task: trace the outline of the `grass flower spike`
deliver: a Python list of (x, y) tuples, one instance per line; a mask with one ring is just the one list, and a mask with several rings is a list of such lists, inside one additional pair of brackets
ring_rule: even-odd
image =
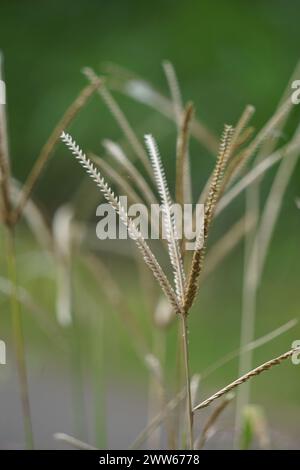
[(95, 166), (87, 156), (82, 151), (69, 134), (62, 132), (61, 137), (62, 141), (66, 144), (73, 154), (100, 189), (108, 203), (111, 205), (119, 216), (121, 220), (126, 226), (131, 237), (135, 242), (141, 252), (146, 263), (159, 283), (166, 296), (169, 300), (176, 313), (180, 313), (181, 309), (174, 291), (151, 249), (146, 242), (141, 233), (137, 228), (120, 203), (118, 198), (111, 189)]

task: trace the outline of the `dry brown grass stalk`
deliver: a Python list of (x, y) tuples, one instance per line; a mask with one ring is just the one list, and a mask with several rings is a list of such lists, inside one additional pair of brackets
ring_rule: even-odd
[[(34, 447), (34, 443), (28, 385), (27, 366), (25, 352), (25, 344), (24, 339), (22, 315), (18, 292), (19, 288), (17, 270), (17, 265), (15, 239), (15, 232), (12, 219), (12, 209), (10, 189), (11, 182), (10, 157), (8, 147), (8, 142), (6, 116), (6, 104), (0, 104), (0, 168), (1, 200), (0, 204), (2, 213), (1, 215), (5, 226), (5, 252), (8, 278), (11, 284), (10, 307), (10, 312), (14, 345), (21, 402), (23, 423), (26, 448), (31, 449)], [(2, 78), (3, 58), (0, 52), (0, 78)]]
[(191, 183), (189, 162), (188, 153), (188, 148), (190, 129), (191, 123), (193, 118), (194, 108), (192, 103), (189, 103), (186, 107), (183, 114), (180, 125), (179, 129), (177, 145), (176, 170), (176, 202), (182, 205), (186, 203), (190, 202), (191, 194)]
[(64, 442), (73, 447), (77, 449), (84, 450), (98, 450), (97, 448), (74, 437), (68, 434), (64, 433), (55, 433), (53, 436), (56, 440)]
[[(152, 175), (151, 168), (145, 151), (137, 136), (129, 122), (127, 118), (107, 88), (104, 85), (100, 88), (98, 88), (98, 92), (101, 97), (112, 114), (122, 131), (125, 137), (128, 141), (132, 149), (136, 155), (150, 175)], [(95, 83), (96, 81), (101, 79), (96, 74), (93, 69), (89, 67), (85, 67), (83, 70), (84, 74), (91, 83)], [(104, 80), (102, 77), (102, 81)]]
[[(109, 83), (112, 88), (126, 94), (128, 96), (139, 102), (144, 103), (173, 121), (178, 122), (174, 110), (174, 102), (168, 98), (154, 88), (150, 83), (125, 69), (117, 65), (111, 63), (106, 65), (105, 69), (110, 74)], [(191, 125), (191, 134), (208, 150), (210, 154), (215, 155), (218, 150), (218, 141), (215, 135), (198, 119), (194, 119)]]
[(181, 124), (181, 119), (183, 108), (182, 98), (178, 81), (176, 73), (173, 64), (170, 62), (165, 60), (162, 65), (166, 76), (171, 96), (172, 101), (174, 108), (174, 113), (178, 130)]
[(220, 416), (234, 398), (234, 394), (229, 393), (225, 397), (217, 407), (213, 411), (209, 416), (204, 424), (202, 431), (199, 437), (195, 443), (195, 449), (202, 449), (206, 443), (213, 433), (213, 428)]
[(22, 189), (20, 199), (12, 215), (14, 225), (21, 216), (24, 208), (37, 182), (44, 170), (47, 163), (60, 139), (60, 136), (63, 130), (67, 128), (85, 105), (94, 92), (101, 86), (101, 80), (95, 80), (94, 82), (83, 89), (75, 100), (66, 111), (43, 147)]
[[(227, 191), (228, 186), (238, 178), (251, 158), (271, 140), (273, 135), (286, 119), (291, 109), (290, 100), (286, 100), (247, 146), (249, 139), (254, 130), (247, 126), (254, 112), (253, 106), (247, 106), (234, 129), (230, 126), (225, 126), (213, 172), (200, 196), (200, 202), (205, 202), (204, 219), (204, 232), (198, 233), (187, 282), (183, 262), (183, 253), (179, 246), (173, 204), (156, 141), (148, 134), (145, 139), (153, 170), (153, 175), (145, 150), (123, 112), (108, 89), (102, 85), (98, 92), (116, 120), (134, 152), (157, 186), (163, 210), (163, 219), (174, 283), (170, 283), (148, 244), (98, 170), (80, 149), (68, 134), (62, 133), (62, 139), (99, 187), (106, 199), (117, 213), (140, 250), (145, 261), (160, 285), (175, 313), (179, 314), (181, 325), (182, 351), (185, 375), (186, 419), (188, 448), (192, 449), (194, 444), (193, 429), (194, 412), (207, 406), (212, 402), (253, 377), (281, 362), (291, 356), (295, 350), (290, 351), (270, 361), (247, 373), (195, 407), (192, 402), (188, 340), (188, 314), (196, 297), (199, 286), (199, 278), (203, 268), (207, 239), (212, 220), (239, 194), (254, 183), (270, 168), (284, 156), (285, 158), (295, 152), (299, 142), (298, 135), (280, 149), (275, 151), (269, 155), (261, 150), (262, 160), (257, 159), (255, 167), (251, 170)], [(191, 199), (191, 185), (188, 150), (189, 136), (194, 134), (197, 121), (193, 121), (193, 107), (189, 104), (183, 112), (182, 100), (174, 67), (169, 63), (163, 63), (171, 94), (171, 100), (166, 99), (144, 81), (128, 75), (119, 81), (117, 88), (138, 100), (153, 107), (175, 121), (177, 125), (178, 133), (176, 163), (176, 201), (182, 205)], [(134, 183), (135, 187), (149, 204), (155, 201), (156, 197), (144, 177), (135, 168), (119, 146), (109, 141), (105, 141), (104, 145), (107, 151)], [(245, 217), (232, 227), (221, 241), (213, 247), (211, 259), (208, 263), (208, 271), (215, 267), (249, 230), (252, 222), (251, 217)], [(97, 163), (101, 168), (127, 195), (131, 193), (131, 198), (134, 202), (139, 199), (138, 193), (127, 184), (125, 179), (108, 163), (98, 158)], [(223, 409), (223, 403), (215, 411), (204, 428), (201, 443), (205, 441), (208, 431)], [(84, 72), (92, 84), (99, 78), (92, 69), (86, 68)], [(202, 134), (200, 140), (209, 148), (213, 147)], [(155, 359), (150, 354), (147, 361), (154, 364)], [(157, 377), (163, 376), (160, 368)], [(153, 430), (158, 421), (151, 425)], [(293, 170), (289, 167), (288, 174)]]
[(95, 168), (93, 164), (80, 149), (68, 134), (62, 133), (61, 137), (62, 139), (70, 149), (77, 159), (86, 170), (90, 177), (92, 178), (103, 193), (106, 199), (112, 206), (119, 215), (121, 220), (128, 229), (130, 235), (137, 245), (142, 254), (145, 261), (160, 285), (163, 291), (169, 300), (176, 312), (180, 312), (181, 308), (175, 293), (162, 269), (153, 253), (144, 239), (140, 231), (136, 227), (133, 221), (127, 214), (121, 204), (97, 169)]
[[(184, 399), (186, 390), (184, 388), (177, 393), (176, 396), (167, 403), (166, 409), (156, 415), (146, 427), (140, 433), (136, 441), (140, 446), (148, 435), (160, 425), (168, 415), (178, 407)], [(288, 331), (297, 324), (298, 320), (294, 319), (276, 329), (253, 341), (253, 342), (246, 346), (246, 350), (254, 350), (261, 346), (262, 346), (273, 340), (282, 334)], [(212, 373), (239, 355), (241, 349), (237, 349), (223, 357), (211, 365), (200, 374), (201, 380), (205, 379)]]
[(200, 233), (197, 238), (196, 245), (193, 255), (191, 268), (185, 292), (184, 310), (186, 315), (188, 313), (195, 299), (197, 293), (199, 276), (202, 270), (205, 252), (205, 244), (208, 236), (208, 232), (214, 213), (218, 201), (220, 186), (228, 158), (230, 154), (230, 146), (233, 130), (232, 126), (225, 126), (224, 132), (221, 141), (219, 153), (209, 191), (205, 206), (204, 234)]
[(273, 366), (281, 364), (284, 361), (290, 358), (293, 354), (299, 352), (300, 348), (294, 348), (275, 358), (264, 363), (256, 368), (245, 374), (236, 380), (220, 390), (207, 399), (202, 402), (195, 407), (194, 406), (193, 413), (208, 406), (214, 401), (221, 397), (240, 385), (246, 382), (252, 378), (259, 375), (264, 372), (272, 368)]
[(258, 133), (246, 149), (241, 151), (239, 155), (240, 159), (239, 163), (236, 167), (231, 179), (233, 181), (240, 175), (243, 169), (259, 148), (263, 144), (268, 140), (274, 131), (285, 117), (289, 114), (292, 104), (290, 97), (287, 98), (282, 104), (274, 114), (265, 125)]

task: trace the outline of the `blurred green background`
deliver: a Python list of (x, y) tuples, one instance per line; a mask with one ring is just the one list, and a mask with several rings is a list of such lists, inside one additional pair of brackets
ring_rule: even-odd
[[(257, 108), (252, 124), (259, 129), (273, 112), (299, 59), (299, 35), (300, 3), (275, 0), (235, 1), (136, 1), (56, 0), (39, 2), (33, 1), (2, 0), (0, 8), (0, 45), (5, 57), (10, 144), (13, 171), (16, 178), (24, 181), (43, 144), (65, 110), (86, 83), (80, 69), (88, 64), (101, 73), (106, 62), (113, 62), (137, 73), (168, 95), (167, 85), (161, 66), (162, 60), (167, 59), (173, 63), (179, 78), (184, 100), (194, 100), (197, 116), (219, 136), (224, 123), (235, 123), (246, 104), (251, 103)], [(191, 363), (193, 372), (202, 370), (227, 352), (237, 348), (239, 344), (243, 260), (242, 247), (239, 247), (206, 282), (191, 316), (190, 333)], [(263, 282), (259, 291), (256, 336), (263, 335), (291, 319), (299, 317), (299, 250), (300, 214), (295, 205), (295, 198), (300, 195), (299, 179), (300, 169), (298, 165), (287, 192), (267, 261)], [(56, 208), (71, 199), (84, 175), (60, 145), (33, 195), (49, 221)], [(103, 302), (96, 286), (86, 286), (93, 291), (98, 307), (105, 316), (105, 332), (106, 374), (146, 381), (146, 375), (133, 353), (130, 342), (118, 323), (113, 320), (109, 306)], [(291, 410), (291, 423), (299, 419), (300, 368), (286, 364), (253, 384), (253, 400), (272, 410)], [(174, 185), (174, 153), (176, 134), (175, 126), (152, 110), (137, 104), (121, 95), (114, 94), (140, 137), (146, 132), (152, 132), (158, 137), (170, 184)], [(102, 138), (121, 139), (121, 132), (99, 97), (94, 97), (72, 125), (72, 133), (85, 149), (100, 152)], [(141, 295), (136, 293), (137, 273), (134, 265), (125, 258), (120, 262), (110, 252), (103, 256), (106, 264), (117, 279), (150, 337), (151, 324)], [(28, 280), (26, 264), (32, 248), (30, 239), (20, 236), (18, 242), (22, 282), (35, 292), (40, 302), (53, 310), (54, 287), (42, 278)], [(193, 142), (191, 150), (194, 197), (198, 195), (212, 167), (213, 160), (206, 150)], [(58, 354), (54, 344), (49, 345), (36, 325), (26, 317), (26, 330), (32, 349), (32, 362), (39, 364), (44, 354), (50, 358)], [(255, 353), (255, 364), (289, 348), (292, 341), (300, 338), (300, 330), (299, 326)], [(236, 377), (238, 363), (234, 361), (203, 383), (203, 393)], [(215, 237), (242, 213), (245, 201), (243, 197), (215, 225)], [(295, 106), (290, 126), (280, 138), (280, 144), (286, 142), (300, 114)], [(173, 362), (175, 330), (170, 334), (168, 354), (169, 365)], [(275, 171), (271, 171), (264, 183), (264, 190), (269, 187)], [(89, 334), (87, 317), (83, 314), (86, 333), (81, 341)], [(51, 263), (44, 254), (39, 263)], [(93, 215), (97, 204), (94, 200), (90, 209)]]

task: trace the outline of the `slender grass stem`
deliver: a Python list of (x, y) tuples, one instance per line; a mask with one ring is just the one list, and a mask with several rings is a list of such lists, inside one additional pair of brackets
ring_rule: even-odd
[(57, 125), (52, 132), (49, 138), (43, 147), (34, 165), (31, 170), (29, 175), (22, 189), (19, 201), (16, 208), (12, 214), (13, 222), (17, 223), (21, 216), (28, 200), (37, 182), (40, 178), (56, 146), (59, 141), (62, 130), (68, 127), (85, 105), (93, 93), (101, 86), (101, 82), (99, 80), (95, 80), (92, 84), (84, 88), (75, 100), (69, 107)]
[(95, 320), (91, 334), (93, 370), (94, 371), (93, 376), (94, 401), (95, 419), (94, 425), (95, 433), (95, 438), (96, 446), (101, 449), (105, 449), (107, 446), (106, 419), (105, 398), (105, 361), (104, 352), (105, 326), (104, 317), (101, 313)]
[[(239, 362), (239, 375), (242, 375), (251, 369), (253, 360), (253, 351), (249, 350), (245, 350), (246, 345), (250, 343), (254, 340), (256, 319), (256, 308), (258, 288), (258, 278), (257, 274), (258, 268), (258, 244), (256, 241), (256, 233), (259, 223), (260, 210), (259, 206), (260, 192), (260, 186), (258, 182), (248, 188), (246, 195), (246, 214), (253, 217), (254, 223), (252, 230), (248, 232), (245, 238), (244, 275), (242, 302), (243, 303), (241, 323), (240, 349)], [(237, 394), (236, 406), (235, 429), (234, 444), (235, 448), (239, 448), (239, 439), (242, 422), (242, 414), (245, 407), (249, 404), (251, 388), (249, 381), (241, 386)]]
[[(157, 374), (151, 373), (149, 377), (149, 388), (148, 394), (149, 396), (148, 413), (149, 423), (155, 415), (162, 410), (166, 403), (166, 395), (164, 386), (163, 367), (165, 352), (165, 334), (158, 328), (153, 329), (153, 357), (158, 359), (159, 363)], [(156, 430), (148, 440), (148, 444), (150, 448), (159, 448), (162, 440), (161, 438), (162, 428)]]
[[(176, 395), (180, 393), (184, 386), (184, 368), (183, 353), (182, 330), (181, 322), (178, 323), (176, 340), (176, 345), (175, 378), (175, 389)], [(180, 443), (181, 441), (182, 443), (184, 434), (180, 432), (180, 421), (182, 413), (183, 407), (183, 403), (180, 402), (174, 410), (172, 420), (173, 421), (172, 425), (173, 431), (171, 436), (170, 434), (169, 446), (172, 450), (178, 448), (178, 438)]]
[(22, 320), (20, 305), (18, 298), (18, 288), (16, 264), (16, 259), (14, 235), (13, 228), (7, 227), (6, 236), (7, 267), (8, 275), (12, 285), (12, 289), (10, 299), (10, 303), (13, 335), (15, 352), (16, 356), (18, 377), (20, 389), (25, 439), (26, 449), (33, 449), (34, 444), (29, 397), (25, 351)]
[(73, 396), (74, 418), (74, 428), (77, 434), (81, 439), (86, 435), (85, 423), (85, 411), (83, 377), (82, 352), (82, 348), (80, 326), (77, 316), (73, 309), (73, 322), (70, 334), (70, 357), (72, 376), (72, 392)]
[(194, 439), (193, 434), (193, 409), (191, 393), (190, 380), (189, 352), (188, 341), (188, 332), (187, 319), (186, 315), (181, 314), (181, 319), (182, 335), (183, 343), (184, 365), (185, 372), (186, 392), (186, 398), (187, 418), (187, 422), (188, 434), (187, 438), (188, 444), (188, 449), (193, 450)]

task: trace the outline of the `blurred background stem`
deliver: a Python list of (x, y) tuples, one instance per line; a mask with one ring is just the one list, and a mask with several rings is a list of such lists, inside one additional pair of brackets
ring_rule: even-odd
[(16, 258), (14, 234), (13, 228), (7, 226), (6, 235), (6, 242), (7, 264), (8, 277), (11, 282), (12, 288), (10, 299), (11, 317), (15, 351), (17, 364), (18, 377), (20, 389), (23, 416), (23, 420), (26, 448), (29, 449), (33, 449), (34, 445), (29, 396), (25, 350), (23, 330), (21, 310), (18, 298), (18, 287), (16, 263)]
[(92, 331), (92, 347), (93, 373), (92, 375), (94, 395), (95, 435), (96, 448), (105, 449), (107, 445), (106, 424), (106, 415), (105, 408), (106, 410), (105, 393), (105, 373), (104, 350), (104, 319), (102, 313), (98, 313)]

